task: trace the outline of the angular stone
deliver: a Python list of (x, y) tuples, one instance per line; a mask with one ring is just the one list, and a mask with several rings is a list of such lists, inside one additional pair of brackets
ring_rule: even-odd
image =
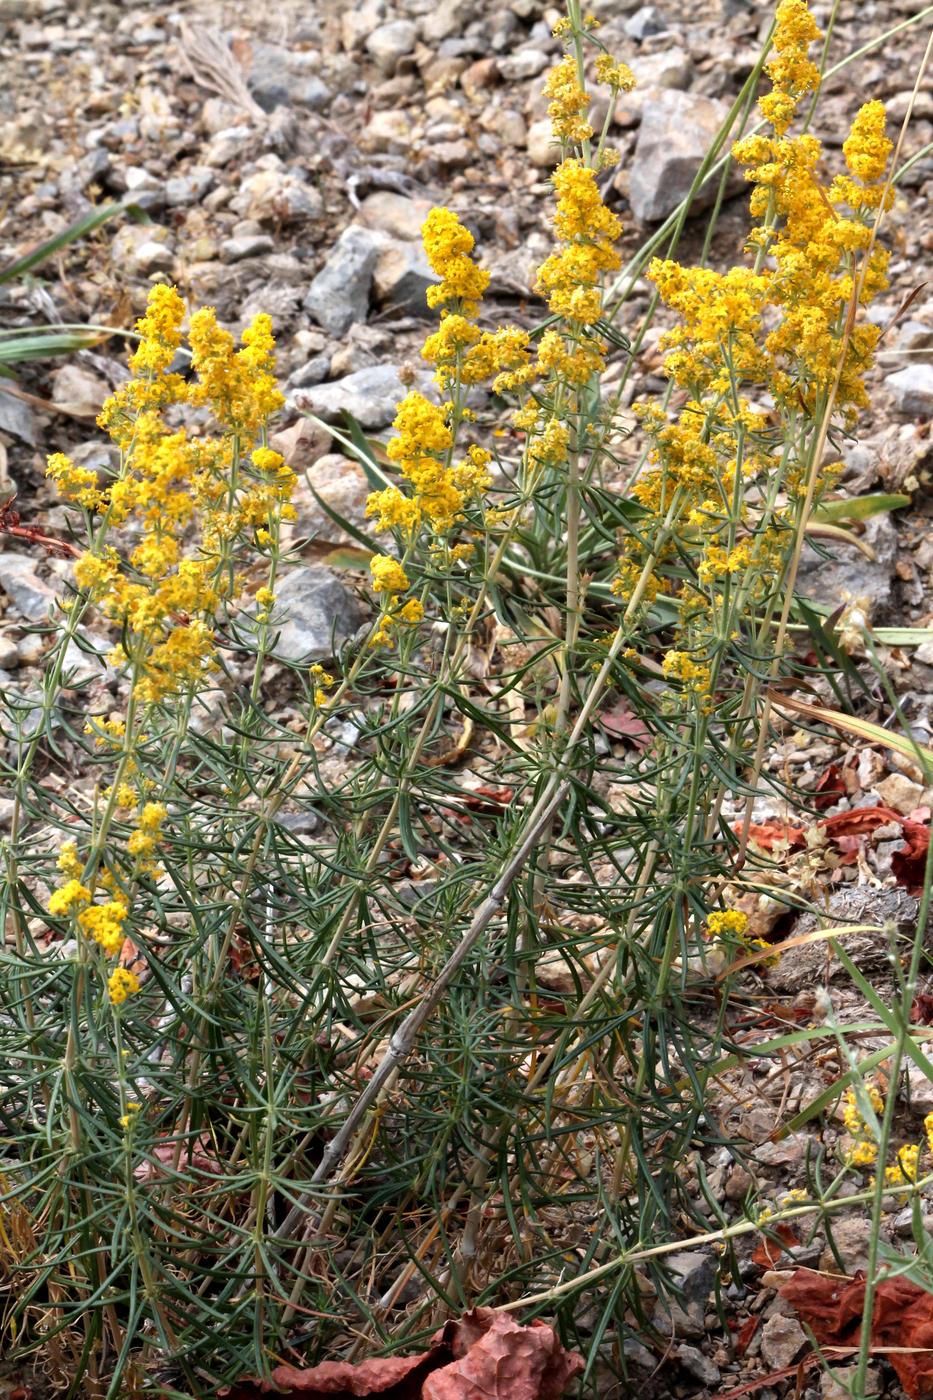
[(360, 144), (364, 150), (376, 153), (402, 154), (409, 150), (412, 144), (412, 125), (408, 114), (402, 110), (385, 110), (375, 112), (361, 133)]
[(303, 219), (320, 217), (324, 211), (323, 199), (316, 188), (298, 179), (292, 172), (276, 167), (257, 171), (245, 179), (230, 204), (231, 210), (242, 217), (266, 224), (289, 224)]
[(626, 22), (624, 28), (627, 37), (639, 43), (651, 36), (667, 32), (669, 26), (663, 14), (656, 6), (650, 4), (640, 7)]
[(221, 244), (221, 254), (225, 262), (231, 263), (262, 255), (273, 251), (275, 245), (273, 240), (270, 236), (263, 234), (248, 234), (225, 239)]
[(74, 363), (68, 363), (56, 370), (52, 380), (52, 400), (59, 409), (81, 417), (96, 418), (104, 402), (110, 393), (109, 385), (99, 376)]
[(328, 453), (318, 459), (298, 482), (292, 500), (297, 516), (293, 529), (298, 537), (323, 540), (336, 544), (358, 544), (357, 540), (329, 516), (316, 497), (320, 498), (332, 511), (360, 531), (366, 532), (372, 529), (372, 520), (367, 518), (365, 508), (370, 488), (362, 468), (355, 462), (338, 454)]
[(528, 156), (533, 165), (541, 169), (547, 169), (555, 166), (560, 157), (560, 148), (554, 141), (551, 122), (548, 118), (532, 122), (527, 133), (527, 148)]
[(28, 404), (8, 393), (3, 391), (3, 384), (0, 380), (0, 431), (7, 432), (25, 442), (31, 446), (35, 445), (35, 427), (31, 409)]
[(317, 424), (306, 418), (301, 418), (287, 428), (280, 430), (270, 437), (270, 446), (284, 457), (286, 463), (297, 472), (304, 472), (328, 452), (332, 441), (331, 435)]
[(27, 557), (10, 552), (0, 553), (0, 588), (12, 602), (17, 612), (29, 622), (40, 622), (45, 620), (56, 597), (55, 591), (35, 574), (31, 561)]
[(933, 365), (918, 363), (909, 366), (886, 377), (885, 384), (893, 394), (897, 410), (906, 416), (929, 418), (933, 413)]
[[(843, 1264), (844, 1272), (851, 1276), (860, 1270), (866, 1270), (871, 1234), (871, 1220), (867, 1217), (851, 1217), (831, 1222), (832, 1237)], [(835, 1255), (827, 1243), (819, 1261), (819, 1270), (831, 1273), (839, 1273), (839, 1265)], [(886, 1242), (890, 1239), (890, 1226), (887, 1221), (882, 1224), (881, 1232)]]
[(199, 203), (216, 185), (217, 179), (214, 171), (205, 166), (196, 165), (189, 168), (184, 174), (170, 178), (165, 185), (165, 201), (168, 207), (189, 207)]
[(538, 76), (551, 62), (550, 56), (542, 50), (534, 48), (522, 48), (498, 60), (498, 67), (502, 77), (507, 81), (524, 81)]
[(659, 1300), (655, 1313), (655, 1321), (661, 1330), (670, 1331), (672, 1325), (677, 1335), (698, 1339), (704, 1335), (704, 1319), (715, 1276), (715, 1266), (710, 1256), (701, 1252), (685, 1251), (666, 1256), (665, 1268), (672, 1275), (672, 1283), (680, 1292), (680, 1296), (672, 1294)]
[[(726, 111), (723, 105), (700, 95), (669, 89), (657, 90), (644, 107), (639, 135), (630, 169), (629, 198), (633, 213), (641, 223), (666, 219), (687, 195), (699, 167), (723, 121)], [(694, 209), (703, 208), (715, 199), (718, 181), (708, 179), (694, 198)]]
[(777, 1314), (767, 1319), (760, 1334), (760, 1348), (762, 1357), (770, 1369), (781, 1370), (790, 1366), (807, 1343), (807, 1336), (800, 1324), (793, 1318)]
[(363, 199), (359, 213), (360, 220), (369, 228), (380, 231), (402, 240), (420, 240), (422, 226), (432, 207), (430, 200), (409, 197), (390, 191), (379, 190), (370, 194)]
[(704, 1386), (710, 1387), (720, 1384), (721, 1374), (719, 1367), (709, 1358), (697, 1348), (686, 1344), (679, 1344), (675, 1354), (682, 1368)]
[(331, 659), (341, 644), (354, 634), (366, 619), (363, 610), (354, 594), (328, 569), (316, 566), (296, 568), (288, 573), (276, 589), (275, 617), (282, 619), (274, 649), (274, 656), (296, 664), (310, 664)]
[(380, 304), (397, 307), (409, 315), (430, 320), (436, 313), (429, 311), (426, 299), (427, 289), (438, 281), (421, 246), (415, 243), (393, 240), (380, 250), (375, 267), (373, 282), (376, 299)]
[[(857, 1375), (857, 1366), (834, 1367), (821, 1373), (820, 1386), (822, 1400), (850, 1400), (854, 1393), (853, 1384)], [(883, 1383), (880, 1368), (871, 1366), (866, 1369), (863, 1394), (869, 1400), (883, 1394)]]
[(399, 60), (414, 50), (417, 38), (417, 28), (409, 19), (395, 19), (374, 29), (368, 36), (365, 42), (365, 48), (383, 72), (390, 73), (394, 71)]
[(365, 320), (368, 309), (370, 287), (377, 257), (377, 244), (371, 231), (356, 225), (349, 225), (341, 234), (322, 269), (314, 279), (304, 300), (304, 307), (318, 324), (333, 335), (340, 336), (355, 322)]
[(820, 554), (810, 546), (805, 546), (798, 575), (798, 592), (834, 611), (841, 603), (857, 601), (869, 621), (875, 611), (889, 602), (897, 552), (897, 533), (888, 514), (873, 516), (865, 522), (863, 538), (873, 551), (876, 558), (870, 560), (857, 547), (834, 541), (821, 541), (822, 548)]
[(426, 372), (416, 372), (413, 385), (403, 384), (394, 365), (380, 365), (362, 369), (337, 381), (297, 390), (292, 395), (295, 406), (329, 421), (339, 421), (344, 412), (349, 412), (366, 431), (384, 428), (394, 419), (398, 403), (412, 386), (424, 393), (431, 393), (432, 377)]

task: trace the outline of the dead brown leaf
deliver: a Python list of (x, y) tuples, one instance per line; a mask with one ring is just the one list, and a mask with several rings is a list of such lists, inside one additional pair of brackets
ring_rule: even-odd
[(360, 1363), (329, 1361), (310, 1368), (276, 1367), (268, 1382), (247, 1377), (218, 1392), (222, 1400), (257, 1400), (269, 1394), (308, 1400), (348, 1400), (352, 1397), (380, 1396), (384, 1400), (559, 1400), (573, 1377), (584, 1367), (582, 1356), (565, 1351), (552, 1328), (536, 1318), (528, 1327), (518, 1323), (509, 1315), (480, 1307), (449, 1323), (433, 1337), (430, 1349), (410, 1357), (371, 1358)]

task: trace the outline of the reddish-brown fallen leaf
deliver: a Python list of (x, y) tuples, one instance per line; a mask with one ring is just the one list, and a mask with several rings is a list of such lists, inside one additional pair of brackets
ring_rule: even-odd
[(188, 1169), (216, 1175), (223, 1171), (223, 1165), (217, 1156), (208, 1138), (202, 1134), (192, 1143), (184, 1142), (179, 1153), (177, 1142), (172, 1140), (161, 1143), (152, 1149), (151, 1156), (154, 1160), (145, 1159), (136, 1166), (133, 1173), (137, 1180), (147, 1182), (161, 1177), (160, 1165), (170, 1168), (178, 1155), (178, 1173), (185, 1173)]
[(285, 1400), (299, 1396), (307, 1400), (317, 1400), (321, 1397), (337, 1398), (379, 1396), (384, 1400), (419, 1400), (423, 1380), (437, 1356), (447, 1357), (449, 1348), (442, 1346), (408, 1357), (371, 1358), (358, 1364), (328, 1361), (310, 1368), (300, 1368), (284, 1365), (275, 1368), (269, 1382), (247, 1377), (217, 1392), (223, 1400), (257, 1400), (266, 1395), (278, 1396)]
[(573, 1376), (584, 1368), (583, 1356), (565, 1351), (551, 1327), (536, 1318), (529, 1327), (518, 1324), (510, 1315), (479, 1308), (462, 1320), (452, 1345), (456, 1358), (453, 1363), (431, 1373), (422, 1386), (422, 1400), (559, 1400)]
[(832, 805), (846, 795), (846, 791), (842, 772), (838, 765), (832, 763), (823, 772), (817, 784), (812, 797), (812, 805), (821, 810)]
[(614, 708), (601, 712), (597, 717), (597, 723), (611, 736), (627, 740), (636, 749), (643, 750), (649, 746), (653, 736), (641, 718), (632, 712), (626, 704), (618, 704)]
[(465, 793), (463, 800), (466, 806), (475, 809), (481, 810), (491, 804), (502, 806), (508, 805), (512, 800), (514, 793), (514, 789), (510, 787), (493, 788), (481, 785)]
[(907, 848), (892, 855), (891, 869), (897, 880), (908, 888), (909, 893), (920, 896), (924, 885), (927, 857), (930, 840), (930, 825), (908, 819), (902, 819), (903, 836), (907, 844)]
[[(905, 1278), (883, 1279), (876, 1287), (871, 1330), (872, 1350), (892, 1348), (886, 1354), (910, 1400), (933, 1400), (933, 1296)], [(860, 1274), (852, 1279), (842, 1279), (808, 1270), (799, 1270), (778, 1291), (796, 1310), (802, 1322), (809, 1325), (818, 1343), (858, 1346), (865, 1294), (865, 1278)]]
[(734, 1340), (734, 1352), (736, 1357), (740, 1358), (744, 1356), (761, 1322), (761, 1314), (753, 1314), (747, 1317), (739, 1329)]
[(773, 1228), (773, 1233), (777, 1236), (780, 1243), (765, 1236), (761, 1240), (751, 1256), (754, 1263), (763, 1268), (774, 1268), (786, 1248), (792, 1247), (800, 1243), (800, 1238), (796, 1229), (787, 1222), (779, 1222)]
[(831, 839), (844, 835), (850, 836), (868, 833), (883, 825), (894, 822), (900, 825), (903, 821), (902, 815), (884, 806), (879, 805), (873, 807), (857, 808), (822, 819), (818, 823)]
[[(805, 842), (805, 834), (803, 829), (777, 822), (770, 822), (762, 824), (751, 824), (749, 828), (749, 839), (761, 848), (770, 850), (777, 844), (783, 843), (791, 847), (803, 846)], [(741, 834), (742, 824), (737, 822), (734, 827), (736, 834)]]
[(925, 1025), (933, 1025), (933, 995), (926, 993), (918, 993), (914, 999), (911, 1015), (911, 1020), (915, 1023)]
[(357, 1364), (332, 1360), (307, 1369), (285, 1365), (275, 1368), (268, 1382), (247, 1376), (217, 1393), (224, 1400), (260, 1400), (264, 1396), (279, 1396), (283, 1400), (348, 1400), (352, 1397), (380, 1396), (381, 1400), (559, 1400), (573, 1376), (584, 1367), (582, 1356), (565, 1351), (552, 1328), (537, 1319), (525, 1327), (506, 1314), (489, 1309), (477, 1309), (447, 1324), (433, 1337), (430, 1349), (410, 1357), (371, 1358)]

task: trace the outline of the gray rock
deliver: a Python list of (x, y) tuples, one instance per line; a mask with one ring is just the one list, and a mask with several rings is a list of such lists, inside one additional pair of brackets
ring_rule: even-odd
[(395, 19), (372, 30), (365, 42), (365, 48), (383, 72), (388, 73), (393, 72), (399, 60), (413, 51), (417, 40), (417, 30), (415, 24), (406, 19)]
[(624, 29), (627, 37), (641, 43), (645, 38), (668, 31), (669, 26), (663, 14), (656, 6), (650, 4), (641, 7), (625, 22)]
[(170, 178), (165, 185), (165, 202), (168, 207), (189, 207), (199, 203), (217, 184), (215, 172), (208, 167), (196, 165), (189, 168), (184, 174)]
[(92, 418), (96, 417), (110, 392), (109, 385), (99, 376), (74, 363), (66, 363), (54, 373), (52, 381), (52, 400), (56, 407), (75, 415)]
[[(902, 887), (874, 891), (868, 886), (844, 885), (833, 890), (829, 896), (823, 921), (808, 914), (799, 919), (792, 930), (795, 935), (808, 933), (824, 926), (827, 919), (832, 925), (863, 924), (880, 927), (890, 920), (902, 937), (911, 937), (916, 928), (918, 902)], [(769, 988), (781, 992), (798, 992), (800, 988), (849, 980), (844, 965), (831, 953), (828, 942), (821, 942), (790, 948), (782, 952), (780, 944), (775, 945), (780, 957), (776, 965), (765, 972)], [(869, 933), (846, 935), (843, 945), (848, 956), (866, 973), (879, 972), (888, 965), (890, 952), (887, 940), (882, 936)]]
[(6, 432), (32, 446), (35, 446), (35, 427), (31, 409), (28, 404), (8, 393), (3, 391), (2, 381), (0, 381), (0, 431)]
[(371, 231), (356, 225), (349, 225), (341, 234), (322, 269), (313, 280), (303, 304), (316, 322), (333, 335), (342, 336), (353, 322), (366, 320), (371, 284), (378, 254), (377, 243)]
[(911, 1112), (920, 1117), (924, 1117), (933, 1112), (933, 1083), (927, 1078), (922, 1069), (914, 1064), (909, 1064), (907, 1072), (910, 1106)]
[(255, 138), (253, 129), (248, 126), (239, 125), (219, 131), (205, 149), (202, 158), (204, 164), (217, 169), (224, 168), (244, 154), (247, 149), (252, 146)]
[(277, 225), (293, 223), (303, 219), (320, 217), (324, 211), (323, 199), (317, 189), (299, 179), (295, 173), (276, 165), (272, 168), (258, 170), (243, 181), (237, 194), (230, 202), (231, 209), (243, 217)]
[(503, 78), (507, 81), (524, 81), (538, 76), (551, 62), (551, 56), (538, 48), (522, 48), (499, 60), (498, 67)]
[(276, 451), (282, 454), (287, 464), (297, 472), (305, 471), (329, 452), (332, 440), (331, 434), (319, 425), (307, 418), (300, 418), (294, 423), (274, 433), (270, 439), (270, 446)]
[(122, 227), (115, 233), (111, 246), (111, 257), (115, 264), (128, 270), (131, 274), (146, 277), (157, 271), (168, 271), (173, 267), (174, 257), (171, 249), (167, 246), (168, 230), (158, 225), (143, 225), (135, 224)]
[(897, 338), (896, 348), (899, 353), (905, 353), (933, 349), (933, 326), (917, 320), (908, 320), (900, 325)]
[(11, 671), (20, 665), (20, 656), (18, 646), (13, 639), (4, 635), (0, 635), (0, 670)]
[(272, 252), (275, 246), (274, 241), (269, 235), (261, 234), (248, 234), (228, 238), (222, 241), (220, 250), (224, 261), (231, 263)]
[(430, 200), (412, 198), (390, 191), (375, 191), (363, 199), (359, 215), (361, 221), (369, 227), (402, 240), (420, 240), (422, 226), (432, 206)]
[(23, 556), (10, 552), (0, 553), (0, 588), (12, 602), (17, 612), (29, 622), (43, 622), (56, 598), (56, 592), (35, 574), (31, 560)]
[(422, 36), (426, 44), (434, 44), (462, 33), (469, 22), (474, 16), (473, 0), (438, 0), (422, 18)]
[[(869, 1246), (872, 1231), (870, 1219), (866, 1216), (855, 1216), (831, 1222), (832, 1238), (843, 1264), (844, 1272), (851, 1276), (867, 1267)], [(828, 1244), (819, 1259), (819, 1269), (825, 1272), (839, 1273), (839, 1266), (836, 1256)], [(891, 1227), (886, 1218), (881, 1227), (881, 1234), (886, 1242), (890, 1240)]]
[(380, 304), (397, 307), (409, 315), (431, 320), (437, 313), (428, 310), (426, 298), (427, 290), (438, 281), (421, 246), (415, 243), (393, 240), (380, 250), (375, 266), (373, 282), (376, 299)]
[(286, 388), (290, 391), (297, 388), (302, 388), (319, 384), (327, 378), (329, 371), (331, 356), (325, 352), (314, 356), (304, 364), (297, 367), (291, 374), (286, 383)]
[(321, 78), (313, 74), (309, 74), (301, 77), (295, 84), (292, 90), (292, 101), (296, 104), (317, 112), (326, 111), (333, 99), (332, 91)]
[[(726, 112), (723, 105), (706, 97), (671, 89), (659, 89), (645, 102), (638, 139), (630, 168), (629, 199), (633, 212), (641, 223), (665, 219), (687, 195), (701, 162), (719, 129)], [(693, 209), (700, 209), (714, 201), (718, 180), (707, 180), (694, 198)]]
[(797, 579), (797, 590), (804, 596), (833, 610), (842, 603), (858, 601), (869, 621), (877, 608), (889, 602), (896, 561), (897, 534), (889, 515), (881, 514), (867, 519), (862, 537), (874, 551), (875, 559), (870, 561), (857, 547), (831, 541), (822, 541), (822, 554), (809, 545), (805, 546)]
[[(853, 1386), (857, 1376), (857, 1366), (830, 1368), (822, 1372), (820, 1379), (820, 1391), (822, 1400), (850, 1400), (855, 1393)], [(871, 1366), (866, 1369), (863, 1391), (858, 1392), (868, 1400), (883, 1394), (883, 1384), (880, 1368)]]
[(670, 1331), (672, 1326), (677, 1335), (698, 1339), (704, 1335), (704, 1321), (707, 1305), (715, 1280), (715, 1265), (710, 1255), (698, 1252), (684, 1251), (667, 1256), (664, 1264), (680, 1294), (672, 1294), (659, 1301), (655, 1314), (655, 1321), (662, 1331)]
[(885, 383), (893, 394), (897, 410), (904, 415), (925, 418), (929, 418), (933, 413), (933, 364), (918, 362), (886, 377)]
[(770, 1369), (780, 1370), (790, 1366), (807, 1343), (807, 1336), (800, 1324), (793, 1318), (777, 1314), (767, 1319), (760, 1334), (760, 1348), (762, 1357)]
[(335, 650), (358, 630), (366, 618), (359, 601), (331, 571), (323, 567), (309, 566), (295, 569), (288, 573), (276, 590), (275, 618), (283, 618), (273, 650), (276, 657), (297, 664), (308, 664), (325, 661), (334, 656)]
[[(338, 421), (344, 412), (349, 412), (365, 430), (375, 430), (387, 426), (395, 417), (397, 404), (411, 387), (402, 383), (397, 367), (390, 365), (379, 365), (362, 369), (337, 381), (296, 391), (292, 396), (295, 407), (330, 421)], [(433, 379), (427, 372), (416, 372), (414, 386), (422, 392), (429, 393)]]
[(721, 1373), (719, 1367), (709, 1358), (697, 1348), (686, 1344), (679, 1344), (675, 1354), (682, 1368), (702, 1384), (708, 1387), (718, 1385), (721, 1379)]

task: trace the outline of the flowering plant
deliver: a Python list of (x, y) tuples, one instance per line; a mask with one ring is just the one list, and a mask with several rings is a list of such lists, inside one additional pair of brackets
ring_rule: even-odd
[[(820, 75), (807, 54), (819, 33), (803, 0), (779, 0), (762, 131), (734, 145), (752, 187), (748, 265), (721, 272), (655, 257), (648, 276), (675, 322), (665, 335), (667, 397), (638, 404), (634, 429), (601, 381), (625, 339), (615, 326), (622, 222), (602, 196), (614, 102), (635, 83), (573, 0), (555, 30), (565, 52), (545, 81), (556, 152), (553, 250), (536, 272), (547, 320), (533, 328), (489, 324), (473, 234), (450, 208), (434, 208), (423, 226), (437, 320), (422, 346), (437, 393), (408, 392), (397, 408), (383, 480), (366, 505), (374, 540), (365, 585), (371, 620), (334, 655), (289, 662), (278, 650), (294, 471), (268, 443), (278, 408), (270, 319), (258, 315), (236, 344), (208, 308), (190, 312), (171, 286), (152, 289), (126, 383), (100, 415), (121, 456), (111, 478), (54, 455), (47, 470), (86, 534), (37, 707), (11, 706), (6, 767), (16, 802), (7, 862), (2, 1058), (12, 1130), (2, 1169), (4, 1250), (17, 1286), (10, 1331), (59, 1370), (115, 1397), (128, 1377), (167, 1366), (198, 1386), (363, 1344), (394, 1346), (432, 1330), (440, 1310), (481, 1303), (553, 1302), (565, 1340), (587, 1346), (591, 1388), (602, 1355), (562, 1274), (566, 1257), (605, 1288), (598, 1337), (612, 1336), (612, 1365), (624, 1371), (623, 1336), (641, 1296), (646, 1239), (676, 1238), (684, 1215), (707, 1224), (685, 1169), (704, 1130), (704, 1089), (728, 1033), (717, 977), (728, 958), (767, 959), (739, 903), (761, 875), (746, 835), (770, 724), (765, 682), (794, 664), (785, 641), (806, 525), (832, 473), (822, 459), (829, 434), (854, 428), (878, 332), (860, 313), (886, 279), (876, 225), (891, 197), (883, 108), (869, 101), (842, 147), (847, 172), (820, 184), (818, 141), (790, 130)], [(112, 710), (71, 684), (67, 658), (91, 616), (113, 633), (107, 667), (121, 704)], [(598, 724), (611, 692), (638, 717), (637, 744), (610, 746)], [(508, 404), (509, 424), (492, 432), (474, 406), (483, 385)], [(591, 125), (591, 83), (609, 88), (600, 130)], [(63, 778), (70, 764), (94, 774), (78, 793)]]

